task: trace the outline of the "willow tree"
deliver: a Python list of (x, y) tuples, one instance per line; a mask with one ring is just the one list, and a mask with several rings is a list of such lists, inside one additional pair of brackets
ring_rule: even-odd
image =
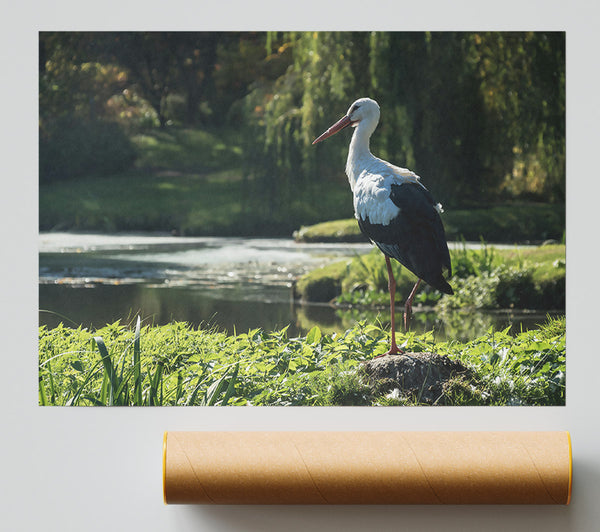
[(527, 193), (540, 195), (552, 201), (565, 201), (565, 117), (565, 32), (489, 32), (470, 36), (470, 60), (477, 65), (477, 77), (488, 123), (486, 134), (489, 140), (486, 155), (486, 163), (503, 176), (502, 186), (511, 194)]
[(481, 196), (490, 183), (483, 175), (480, 158), (479, 141), (482, 133), (481, 106), (477, 83), (473, 76), (473, 66), (465, 62), (465, 43), (459, 33), (388, 33), (374, 34), (371, 40), (372, 76), (377, 96), (383, 108), (380, 129), (377, 133), (383, 156), (402, 166), (407, 166), (423, 177), (428, 186), (443, 203), (453, 203), (476, 192)]
[[(275, 50), (292, 49), (292, 59), (285, 73), (270, 83), (264, 81), (253, 88), (246, 100), (247, 117), (253, 134), (247, 147), (247, 159), (250, 163), (249, 171), (254, 175), (254, 189), (262, 201), (253, 207), (268, 211), (269, 216), (289, 218), (298, 202), (307, 202), (313, 205), (315, 219), (323, 218), (319, 200), (323, 189), (331, 179), (339, 181), (343, 173), (346, 147), (334, 144), (322, 150), (311, 147), (312, 140), (330, 123), (333, 117), (342, 114), (356, 94), (361, 95), (361, 83), (357, 81), (356, 68), (368, 58), (367, 35), (363, 33), (309, 32), (271, 35), (267, 44), (269, 56)], [(339, 211), (349, 215), (352, 211), (350, 206)]]
[(373, 83), (385, 108), (382, 118), (380, 136), (384, 154), (394, 161), (403, 162), (425, 178), (438, 197), (455, 204), (493, 201), (502, 196), (535, 195), (554, 202), (564, 199), (565, 159), (565, 92), (564, 33), (518, 32), (499, 32), (477, 33), (452, 32), (426, 33), (375, 33), (371, 45)]
[(399, 165), (409, 167), (421, 175), (439, 200), (448, 205), (473, 204), (495, 201), (503, 194), (515, 195), (531, 192), (552, 200), (559, 199), (564, 186), (564, 34), (529, 33), (399, 32), (311, 32), (271, 35), (267, 41), (268, 51), (292, 48), (292, 58), (285, 74), (254, 89), (247, 100), (248, 115), (256, 127), (250, 144), (256, 185), (269, 200), (264, 203), (271, 212), (281, 211), (288, 214), (295, 201), (317, 201), (319, 192), (329, 183), (342, 180), (347, 143), (334, 141), (315, 148), (311, 146), (312, 139), (342, 114), (355, 98), (369, 96), (379, 101), (382, 108), (381, 123), (372, 141), (372, 152)]

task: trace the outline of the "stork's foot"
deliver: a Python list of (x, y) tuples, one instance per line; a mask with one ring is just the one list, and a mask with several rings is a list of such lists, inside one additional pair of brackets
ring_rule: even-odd
[(404, 351), (396, 346), (397, 345), (392, 345), (390, 349), (386, 352), (377, 356), (373, 357), (374, 359), (382, 357), (389, 355), (401, 355), (405, 354), (405, 351)]
[(389, 355), (404, 354), (405, 352), (401, 349), (396, 346), (392, 346), (385, 354), (385, 355)]

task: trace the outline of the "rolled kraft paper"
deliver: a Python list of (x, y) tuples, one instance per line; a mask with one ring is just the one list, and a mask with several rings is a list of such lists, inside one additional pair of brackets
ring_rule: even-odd
[(570, 500), (572, 470), (570, 437), (567, 432), (167, 432), (164, 437), (163, 476), (165, 503), (212, 504), (568, 504)]

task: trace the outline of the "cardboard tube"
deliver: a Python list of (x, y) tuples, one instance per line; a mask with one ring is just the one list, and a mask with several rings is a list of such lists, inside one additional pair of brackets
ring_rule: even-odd
[(570, 500), (572, 470), (571, 445), (569, 432), (167, 432), (164, 437), (163, 482), (165, 503), (212, 504), (568, 504)]

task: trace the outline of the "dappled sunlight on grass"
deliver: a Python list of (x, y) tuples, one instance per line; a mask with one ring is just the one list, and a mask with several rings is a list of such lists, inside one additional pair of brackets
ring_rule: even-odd
[(314, 190), (304, 190), (293, 198), (287, 209), (282, 209), (277, 196), (268, 200), (256, 191), (263, 185), (254, 182), (252, 176), (244, 176), (240, 133), (235, 130), (214, 132), (188, 128), (170, 127), (164, 130), (154, 130), (134, 135), (133, 140), (139, 152), (135, 170), (118, 174), (83, 178), (40, 185), (39, 198), (39, 228), (44, 231), (68, 230), (117, 231), (158, 231), (189, 235), (290, 235), (301, 223), (314, 223), (327, 215), (342, 216), (350, 214), (351, 208), (347, 189), (336, 183), (323, 183), (316, 198)]
[(161, 190), (177, 190), (180, 188), (179, 185), (171, 182), (161, 182), (156, 185), (156, 189), (157, 188)]
[(147, 167), (208, 170), (213, 170), (225, 167), (240, 164), (242, 151), (235, 141), (231, 143), (232, 134), (219, 132), (219, 135), (224, 135), (225, 139), (220, 138), (212, 133), (198, 129), (178, 128), (173, 127), (163, 131), (155, 130), (133, 136), (132, 140), (138, 149), (138, 158), (135, 166), (142, 169)]
[(98, 178), (87, 178), (39, 186), (40, 212), (39, 225), (41, 230), (146, 231), (175, 231), (179, 234), (196, 235), (290, 235), (305, 220), (315, 220), (327, 213), (341, 214), (352, 207), (350, 202), (338, 201), (344, 190), (331, 183), (323, 183), (323, 194), (316, 198), (300, 197), (278, 219), (267, 203), (249, 199), (251, 180), (245, 181), (239, 168), (230, 167), (211, 172), (201, 172), (180, 170), (140, 169), (126, 173)]

